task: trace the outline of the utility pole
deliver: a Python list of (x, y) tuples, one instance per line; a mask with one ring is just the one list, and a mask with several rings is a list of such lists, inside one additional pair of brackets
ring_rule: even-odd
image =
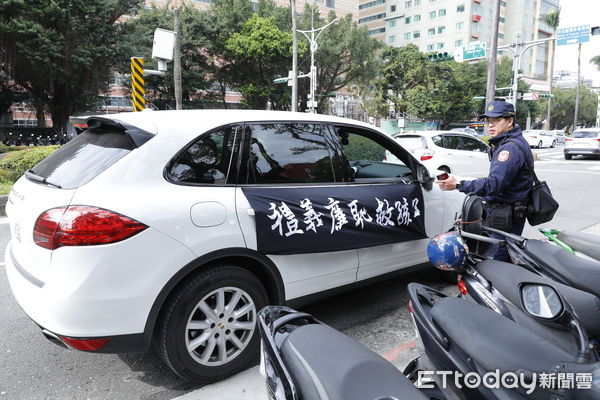
[[(313, 10), (311, 22), (311, 30), (307, 31), (299, 30), (297, 31), (301, 33), (309, 40), (311, 56), (310, 77), (310, 99), (308, 103), (308, 107), (310, 111), (314, 114), (317, 103), (315, 99), (316, 85), (316, 77), (315, 54), (318, 48), (317, 40), (320, 35), (324, 30), (326, 28), (338, 20), (336, 18), (324, 26), (320, 28), (315, 29), (314, 26), (314, 10)], [(315, 33), (317, 34), (315, 38)], [(310, 36), (308, 35), (310, 32)]]
[(578, 46), (578, 67), (577, 78), (576, 99), (574, 116), (573, 131), (577, 130), (578, 118), (579, 107), (580, 91), (580, 85), (581, 85), (580, 81), (581, 75), (580, 77), (581, 65), (581, 43), (579, 43)]
[(180, 21), (179, 17), (180, 11), (176, 1), (174, 4), (174, 26), (175, 36), (174, 59), (173, 65), (174, 69), (174, 90), (176, 106), (177, 111), (182, 109), (182, 87), (181, 68), (180, 45), (181, 44), (180, 37)]
[(492, 35), (491, 42), (489, 52), (487, 82), (486, 97), (486, 105), (495, 100), (496, 67), (498, 40), (498, 36), (500, 8), (500, 0), (494, 0), (493, 7)]
[(296, 5), (295, 0), (291, 0), (292, 26), (293, 55), (292, 66), (292, 88), (291, 109), (292, 113), (297, 111), (298, 85), (297, 61), (298, 55), (297, 30), (296, 11)]

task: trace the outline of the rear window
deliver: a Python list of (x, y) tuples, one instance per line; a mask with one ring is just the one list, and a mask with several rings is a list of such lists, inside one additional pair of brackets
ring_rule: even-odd
[(133, 149), (134, 145), (126, 134), (121, 131), (110, 128), (100, 128), (86, 131), (57, 150), (32, 168), (33, 173), (62, 188), (67, 189), (76, 188), (88, 182), (123, 157)]
[(426, 148), (426, 143), (424, 138), (420, 136), (398, 136), (394, 139), (404, 148), (408, 150), (413, 150)]
[(573, 138), (595, 138), (597, 137), (599, 132), (597, 131), (576, 131), (570, 136)]

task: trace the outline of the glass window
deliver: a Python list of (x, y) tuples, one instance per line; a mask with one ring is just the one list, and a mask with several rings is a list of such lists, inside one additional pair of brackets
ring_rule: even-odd
[(413, 18), (414, 22), (419, 22), (421, 18), (421, 16), (419, 15), (414, 15)]
[(426, 139), (421, 136), (411, 135), (407, 135), (403, 134), (395, 137), (396, 141), (404, 148), (411, 151), (419, 149), (423, 149), (427, 148)]
[(394, 20), (390, 21), (389, 22), (389, 27), (392, 28), (396, 26), (396, 21)]
[(572, 133), (571, 137), (574, 138), (595, 138), (599, 136), (600, 135), (600, 131), (576, 131)]
[(229, 128), (206, 135), (203, 135), (191, 145), (170, 164), (167, 170), (167, 176), (169, 180), (175, 183), (208, 184), (222, 184), (226, 183), (229, 168), (235, 134), (235, 128)]
[(406, 17), (405, 20), (405, 24), (409, 24), (411, 21), (411, 17)]
[(461, 38), (460, 40), (456, 40), (455, 43), (455, 47), (459, 47), (463, 45), (463, 41)]
[(404, 36), (404, 40), (410, 40), (411, 38), (411, 33), (409, 32), (407, 33), (405, 33)]
[(500, 1), (500, 3), (502, 7), (506, 7), (507, 4), (506, 1)]
[(433, 44), (428, 44), (427, 47), (427, 51), (434, 51), (435, 49), (435, 45)]
[(463, 137), (462, 136), (463, 146), (463, 150), (478, 152), (487, 152), (487, 146), (483, 143), (473, 138)]
[(449, 149), (461, 150), (462, 149), (460, 137), (459, 136), (449, 135), (445, 135), (443, 136), (442, 137), (442, 147)]
[(271, 123), (267, 124), (254, 124), (249, 126), (250, 140), (249, 148), (245, 149), (244, 166), (242, 168), (242, 175), (247, 175), (242, 181), (259, 184), (282, 183), (301, 183), (334, 182), (334, 179), (330, 155), (326, 141), (321, 131), (321, 126), (317, 124), (303, 123)]
[(430, 14), (429, 15), (430, 19), (432, 19), (436, 18), (436, 11), (432, 11), (428, 13)]
[(457, 23), (456, 24), (456, 30), (459, 31), (463, 30), (464, 26), (464, 22), (459, 22)]
[(445, 48), (445, 44), (443, 43), (438, 43), (437, 46), (438, 49), (443, 49)]
[(76, 188), (90, 181), (130, 152), (135, 148), (129, 137), (123, 132), (117, 129), (105, 127), (100, 127), (88, 130), (74, 138), (33, 167), (32, 173), (46, 179), (52, 184), (58, 185), (64, 189), (71, 189)]
[(435, 35), (435, 28), (432, 28), (428, 29), (428, 35), (432, 36)]
[(500, 23), (504, 23), (505, 22), (505, 18), (503, 17), (499, 17), (499, 21)]
[(498, 36), (499, 39), (504, 39), (505, 36), (503, 35), (505, 34), (499, 33)]
[(408, 0), (410, 1), (406, 1), (405, 4), (405, 8), (409, 8), (412, 7), (412, 1)]
[(335, 0), (326, 0), (326, 2), (325, 2), (327, 7), (331, 8), (335, 8)]
[(396, 11), (396, 5), (391, 5), (390, 8), (390, 10), (392, 13)]
[(415, 8), (416, 6), (420, 6), (421, 4), (421, 0), (414, 0), (414, 4)]
[(390, 35), (388, 38), (389, 43), (394, 43), (395, 41), (395, 37), (394, 35)]
[(445, 29), (446, 29), (445, 26), (439, 26), (438, 29), (438, 34), (440, 34), (444, 33)]
[(457, 6), (457, 13), (460, 13), (465, 11), (465, 4), (461, 4)]
[(438, 16), (441, 17), (446, 15), (446, 9), (440, 9), (438, 12)]
[[(382, 145), (368, 135), (360, 131), (345, 131), (340, 136), (343, 149), (350, 166), (354, 171), (354, 182), (363, 182), (376, 180), (395, 181), (412, 174), (410, 169), (400, 160), (407, 155), (402, 154), (390, 147)], [(393, 163), (389, 163), (384, 161), (386, 157), (386, 149), (399, 159)]]
[(419, 38), (420, 36), (420, 31), (414, 31), (413, 34), (413, 38)]
[(437, 1), (435, 0), (429, 0), (429, 3), (434, 3)]

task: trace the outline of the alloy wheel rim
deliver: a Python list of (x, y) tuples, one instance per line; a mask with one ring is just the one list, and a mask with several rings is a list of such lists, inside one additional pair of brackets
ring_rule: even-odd
[(185, 329), (185, 343), (189, 354), (199, 364), (212, 367), (226, 364), (241, 354), (249, 343), (255, 330), (257, 314), (254, 302), (249, 294), (240, 288), (232, 287), (221, 287), (204, 296), (195, 306), (188, 319)]

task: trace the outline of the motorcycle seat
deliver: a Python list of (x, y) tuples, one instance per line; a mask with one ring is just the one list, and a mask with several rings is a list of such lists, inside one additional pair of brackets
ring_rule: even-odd
[(469, 355), (472, 359), (487, 371), (494, 371), (498, 369), (502, 372), (528, 371), (533, 372), (550, 371), (557, 362), (575, 362), (575, 356), (568, 353), (543, 339), (505, 317), (498, 314), (492, 310), (481, 306), (476, 303), (453, 297), (447, 297), (439, 300), (433, 307), (431, 311), (432, 318), (446, 334), (450, 341), (450, 346), (456, 345)]
[(600, 261), (600, 236), (576, 231), (561, 231), (556, 237), (576, 251), (587, 255)]
[(563, 297), (571, 304), (585, 329), (590, 336), (600, 336), (600, 299), (594, 294), (565, 285), (534, 273), (522, 267), (516, 265), (494, 260), (484, 260), (477, 265), (478, 272), (512, 303), (518, 307), (521, 307), (521, 297), (519, 286), (520, 282), (537, 283), (550, 285), (560, 292)]
[(524, 251), (536, 261), (543, 264), (551, 272), (561, 277), (571, 285), (600, 297), (600, 262), (584, 259), (576, 255), (572, 254), (557, 246), (550, 243), (532, 239), (525, 241)]
[(303, 399), (354, 400), (363, 400), (380, 398), (425, 400), (429, 398), (422, 393), (393, 365), (369, 349), (340, 332), (326, 325), (310, 324), (294, 329), (281, 345), (281, 354), (295, 384)]

